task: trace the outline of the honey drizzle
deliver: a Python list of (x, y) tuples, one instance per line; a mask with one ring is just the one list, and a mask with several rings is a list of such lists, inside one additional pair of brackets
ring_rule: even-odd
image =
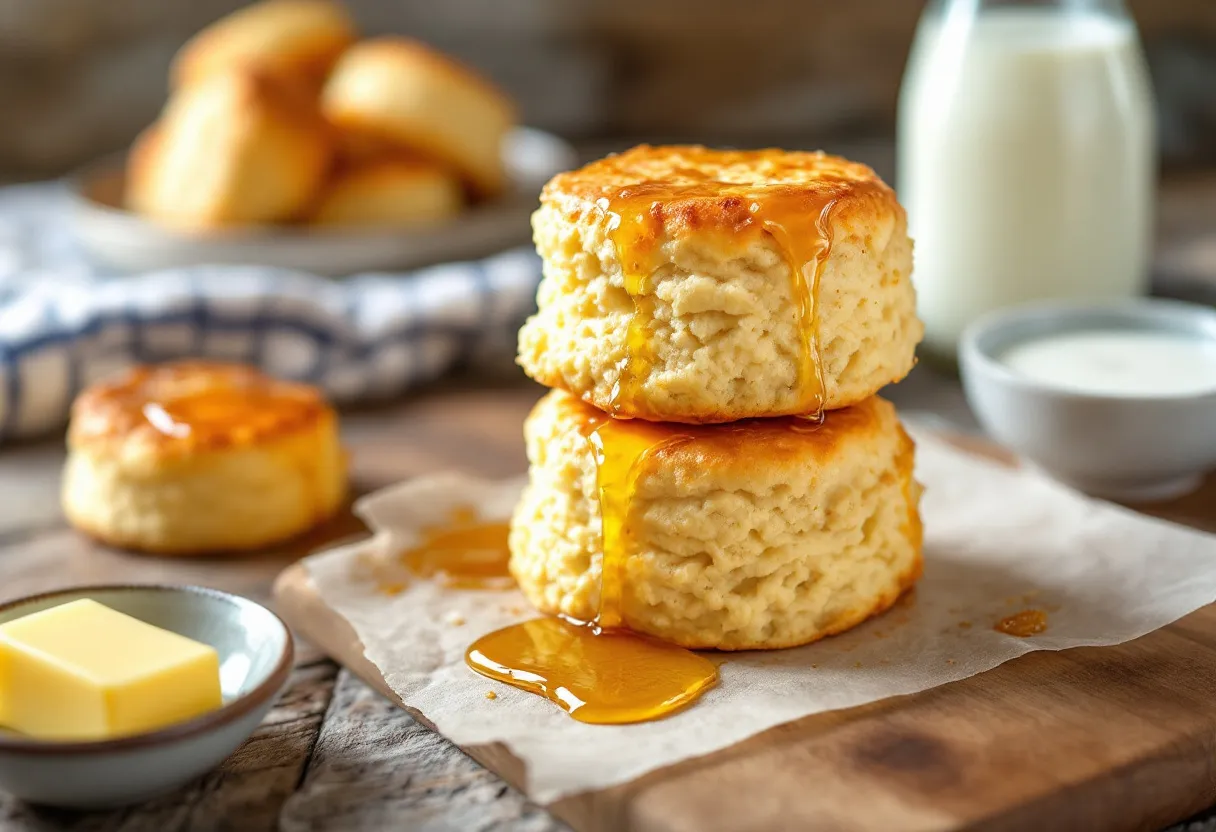
[(679, 212), (681, 204), (701, 199), (733, 198), (741, 212), (720, 233), (734, 240), (767, 233), (776, 242), (789, 269), (800, 340), (800, 353), (794, 385), (799, 397), (795, 412), (821, 419), (826, 394), (820, 362), (819, 333), (819, 284), (823, 268), (832, 248), (832, 216), (839, 198), (835, 193), (809, 192), (803, 187), (784, 185), (754, 186), (712, 181), (680, 184), (659, 181), (622, 188), (597, 200), (597, 206), (608, 218), (609, 235), (621, 266), (625, 288), (635, 309), (628, 325), (626, 355), (618, 368), (618, 378), (612, 390), (610, 404), (614, 415), (629, 414), (652, 418), (662, 417), (646, 406), (641, 387), (658, 360), (650, 335), (655, 319), (655, 295), (646, 291), (647, 283), (666, 262), (661, 251), (665, 216)]
[(584, 434), (593, 451), (597, 472), (597, 493), (600, 509), (602, 537), (599, 599), (597, 613), (592, 623), (606, 630), (623, 626), (621, 606), (626, 562), (634, 547), (629, 518), (629, 510), (636, 492), (637, 480), (643, 461), (662, 450), (692, 440), (691, 434), (671, 425), (634, 420), (604, 418), (589, 425)]

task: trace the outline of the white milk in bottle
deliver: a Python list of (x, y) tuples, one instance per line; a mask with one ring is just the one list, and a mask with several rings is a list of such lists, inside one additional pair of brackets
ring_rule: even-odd
[(1151, 94), (1134, 24), (1116, 0), (1066, 0), (1050, 3), (943, 0), (930, 3), (920, 24), (901, 90), (898, 143), (898, 189), (915, 243), (914, 277), (928, 354), (953, 358), (962, 328), (985, 312), (1019, 302), (1047, 298), (1111, 298), (1140, 294), (1146, 287), (1150, 249), (1155, 161)]

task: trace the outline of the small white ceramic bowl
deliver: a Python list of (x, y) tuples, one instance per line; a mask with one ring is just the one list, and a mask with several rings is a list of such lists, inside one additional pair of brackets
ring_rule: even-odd
[(90, 598), (125, 614), (213, 646), (219, 652), (223, 707), (195, 719), (152, 732), (106, 741), (70, 742), (37, 741), (0, 728), (0, 788), (28, 802), (74, 809), (112, 808), (137, 802), (174, 790), (215, 767), (253, 733), (284, 687), (293, 664), (293, 642), (288, 628), (273, 612), (249, 600), (217, 590), (195, 587), (125, 585), (84, 587), (47, 593), (0, 605), (0, 623), (77, 599)]
[(966, 397), (979, 422), (990, 435), (1062, 481), (1092, 495), (1128, 502), (1160, 501), (1180, 496), (1199, 486), (1204, 473), (1216, 467), (1216, 390), (1189, 395), (1161, 396), (1108, 396), (1062, 390), (1027, 377), (1002, 364), (1001, 355), (1013, 345), (1046, 335), (1111, 328), (1179, 334), (1210, 341), (1216, 348), (1216, 309), (1170, 300), (1141, 299), (1103, 304), (1052, 302), (1015, 307), (983, 317), (965, 330), (959, 347), (960, 369)]
[(205, 233), (189, 233), (163, 227), (123, 209), (124, 158), (109, 158), (90, 165), (67, 180), (72, 224), (78, 241), (94, 261), (119, 272), (138, 272), (203, 264), (265, 265), (338, 278), (363, 272), (408, 270), (446, 261), (472, 259), (530, 240), (530, 216), (537, 206), (539, 190), (552, 176), (577, 165), (577, 154), (569, 144), (557, 136), (531, 128), (515, 128), (503, 143), (503, 160), (510, 188), (497, 199), (471, 208), (447, 223), (410, 231), (370, 228), (312, 228), (288, 225), (221, 229)]

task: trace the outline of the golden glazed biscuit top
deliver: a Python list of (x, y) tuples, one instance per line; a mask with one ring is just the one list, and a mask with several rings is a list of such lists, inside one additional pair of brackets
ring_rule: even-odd
[(823, 266), (831, 254), (836, 222), (846, 211), (855, 221), (886, 224), (901, 209), (891, 189), (867, 166), (820, 152), (793, 152), (776, 149), (716, 150), (698, 146), (639, 147), (554, 177), (543, 189), (542, 200), (575, 220), (590, 208), (603, 217), (618, 259), (625, 288), (636, 307), (627, 334), (629, 354), (611, 397), (612, 413), (661, 420), (663, 415), (650, 412), (642, 387), (658, 362), (648, 333), (655, 318), (653, 290), (647, 282), (671, 257), (662, 247), (666, 240), (693, 236), (734, 253), (761, 236), (772, 240), (789, 266), (792, 298), (801, 341), (796, 384), (802, 414), (815, 415), (822, 411), (825, 395), (817, 338), (818, 285)]
[(198, 361), (135, 368), (117, 379), (91, 386), (78, 397), (73, 405), (69, 442), (74, 448), (94, 441), (111, 440), (140, 442), (166, 451), (188, 451), (239, 446), (280, 437), (314, 425), (332, 411), (317, 390), (306, 385), (275, 380), (247, 366)]
[(876, 199), (897, 209), (894, 193), (868, 166), (821, 152), (787, 151), (773, 148), (753, 150), (720, 150), (698, 146), (641, 146), (599, 160), (576, 170), (558, 174), (543, 188), (542, 201), (564, 207), (569, 199), (594, 201), (604, 212), (619, 208), (644, 210), (651, 218), (693, 230), (715, 227), (735, 231), (753, 226), (764, 209), (786, 212), (819, 212), (830, 203), (861, 198)]
[(755, 468), (786, 469), (825, 464), (836, 455), (898, 426), (894, 405), (876, 395), (848, 408), (833, 411), (821, 421), (792, 416), (740, 420), (728, 424), (704, 425), (653, 422), (639, 419), (614, 419), (569, 393), (553, 391), (540, 400), (528, 419), (545, 418), (545, 413), (591, 438), (593, 445), (629, 448), (623, 455), (632, 458), (623, 468), (632, 469), (635, 475), (663, 466), (670, 469), (685, 468), (690, 472), (710, 470), (743, 473)]

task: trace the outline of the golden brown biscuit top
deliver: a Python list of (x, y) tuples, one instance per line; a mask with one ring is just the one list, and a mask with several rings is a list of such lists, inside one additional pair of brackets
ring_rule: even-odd
[(748, 224), (757, 211), (756, 200), (782, 203), (781, 210), (820, 210), (828, 204), (852, 198), (876, 197), (897, 206), (893, 191), (867, 166), (821, 152), (788, 151), (777, 149), (745, 150), (720, 150), (697, 146), (641, 146), (556, 176), (543, 189), (541, 201), (561, 205), (570, 200), (596, 202), (604, 211), (613, 211), (618, 204), (665, 215), (665, 219), (681, 219), (689, 225)]
[(332, 411), (319, 392), (311, 386), (275, 380), (247, 366), (199, 361), (188, 361), (154, 366), (138, 367), (113, 380), (93, 385), (79, 395), (73, 405), (68, 440), (73, 447), (101, 440), (137, 441), (164, 450), (191, 451), (245, 445), (286, 435), (311, 426)]
[(551, 407), (562, 424), (570, 424), (589, 437), (599, 432), (601, 442), (632, 446), (636, 451), (634, 458), (651, 449), (645, 456), (653, 464), (699, 470), (730, 471), (761, 467), (800, 467), (825, 461), (837, 453), (875, 436), (899, 427), (894, 405), (876, 395), (850, 407), (831, 411), (821, 422), (792, 416), (742, 420), (726, 424), (698, 425), (615, 419), (564, 391), (552, 391), (537, 404), (530, 419)]

